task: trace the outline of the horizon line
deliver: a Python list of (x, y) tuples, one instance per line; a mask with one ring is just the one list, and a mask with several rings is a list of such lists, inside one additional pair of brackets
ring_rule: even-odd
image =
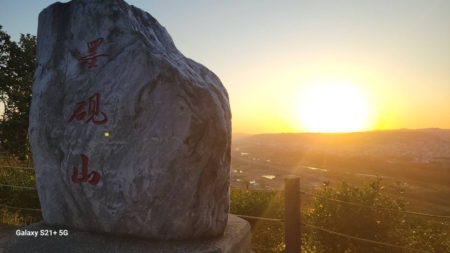
[(404, 131), (408, 130), (408, 131), (429, 130), (450, 130), (450, 129), (444, 128), (432, 127), (428, 127), (430, 128), (422, 128), (410, 129), (408, 128), (390, 129), (368, 130), (366, 131), (358, 131), (338, 132), (275, 132), (257, 133), (251, 134), (240, 132), (233, 133), (231, 134), (253, 135), (274, 134), (339, 134), (360, 133), (374, 132), (387, 131)]

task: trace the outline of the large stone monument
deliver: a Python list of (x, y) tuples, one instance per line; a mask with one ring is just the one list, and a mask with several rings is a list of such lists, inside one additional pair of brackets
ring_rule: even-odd
[(38, 191), (45, 223), (51, 226), (75, 228), (79, 230), (166, 240), (209, 238), (223, 235), (227, 224), (229, 205), (231, 114), (227, 92), (217, 76), (201, 64), (185, 57), (178, 51), (166, 30), (149, 14), (120, 0), (74, 0), (68, 3), (54, 3), (39, 14), (37, 60), (30, 117), (29, 133), (36, 173)]

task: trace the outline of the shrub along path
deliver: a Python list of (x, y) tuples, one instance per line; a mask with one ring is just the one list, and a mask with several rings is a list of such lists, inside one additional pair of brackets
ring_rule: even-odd
[(4, 253), (4, 249), (7, 243), (8, 243), (13, 232), (17, 227), (12, 225), (2, 224), (0, 222), (0, 253)]

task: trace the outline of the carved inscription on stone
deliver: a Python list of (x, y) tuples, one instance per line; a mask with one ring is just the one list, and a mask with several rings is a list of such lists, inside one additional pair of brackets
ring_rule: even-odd
[(97, 55), (97, 49), (104, 43), (104, 39), (103, 38), (99, 38), (95, 40), (87, 43), (88, 49), (89, 54), (86, 56), (80, 58), (79, 61), (82, 62), (87, 62), (89, 63), (88, 68), (92, 68), (97, 67), (96, 62), (97, 64), (97, 57), (102, 57), (109, 56), (109, 54), (103, 54)]
[(72, 181), (75, 183), (79, 184), (84, 182), (88, 182), (92, 185), (96, 186), (99, 182), (101, 177), (99, 173), (95, 171), (93, 171), (90, 173), (88, 173), (88, 164), (89, 158), (85, 155), (81, 155), (82, 159), (81, 177), (79, 177), (79, 173), (78, 168), (74, 167), (73, 170)]
[[(96, 125), (101, 125), (106, 123), (108, 119), (107, 118), (107, 117), (104, 113), (100, 111), (100, 102), (101, 94), (97, 93), (95, 94), (89, 98), (89, 102), (88, 103), (84, 101), (78, 103), (78, 107), (74, 112), (70, 119), (68, 120), (68, 124), (69, 123), (75, 119), (78, 121), (82, 121), (83, 120), (88, 116), (88, 118), (85, 123), (87, 123), (91, 121)], [(88, 105), (87, 112), (85, 111), (86, 105)]]

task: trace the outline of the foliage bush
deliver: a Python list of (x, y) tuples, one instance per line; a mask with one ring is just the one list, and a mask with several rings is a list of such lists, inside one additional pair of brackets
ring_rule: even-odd
[[(305, 215), (306, 223), (351, 236), (432, 252), (450, 252), (450, 238), (445, 234), (448, 229), (446, 224), (403, 213), (386, 211), (346, 204), (322, 198), (315, 198)], [(364, 188), (352, 186), (345, 182), (340, 183), (335, 189), (331, 188), (329, 183), (324, 183), (322, 187), (317, 190), (316, 194), (329, 198), (362, 205), (392, 210), (405, 211), (407, 203), (403, 199), (389, 197), (383, 193), (382, 178), (378, 178)], [(327, 252), (345, 253), (350, 252), (375, 252), (391, 253), (411, 252), (406, 250), (363, 242), (335, 235), (322, 231), (311, 229), (308, 230), (304, 239), (306, 248), (314, 249), (316, 253)]]
[[(400, 227), (405, 222), (405, 218), (403, 214), (395, 212), (389, 212), (345, 204), (321, 198), (316, 198), (311, 208), (305, 217), (307, 223), (348, 235), (376, 241), (380, 241), (395, 244), (400, 242), (404, 245), (403, 237), (393, 229)], [(395, 200), (385, 195), (381, 194), (382, 187), (380, 178), (363, 188), (348, 185), (346, 182), (341, 183), (337, 189), (332, 189), (327, 182), (321, 188), (317, 190), (317, 194), (329, 198), (369, 206), (384, 208), (392, 210), (404, 210), (405, 204), (402, 200)], [(310, 234), (316, 241), (325, 242), (320, 245), (324, 247), (324, 252), (346, 252), (350, 249), (356, 252), (382, 252), (399, 252), (398, 249), (393, 249), (371, 245), (344, 238), (322, 231), (312, 230)]]
[[(450, 252), (449, 228), (447, 224), (435, 219), (395, 212), (380, 210), (341, 203), (323, 198), (315, 197), (306, 204), (302, 201), (302, 222), (351, 236), (437, 253)], [(403, 199), (391, 197), (383, 193), (382, 179), (378, 178), (364, 187), (352, 186), (343, 181), (333, 189), (328, 181), (315, 191), (315, 194), (329, 198), (362, 205), (393, 210), (406, 210), (407, 203)], [(358, 252), (409, 253), (410, 251), (355, 240), (332, 234), (312, 228), (302, 226), (302, 253), (343, 253)], [(284, 192), (254, 191), (231, 190), (231, 198), (230, 213), (250, 216), (280, 219), (284, 219)], [(258, 248), (270, 249), (274, 252), (281, 252), (284, 248), (284, 222), (266, 221), (251, 219), (246, 219), (252, 227), (252, 245), (255, 253), (269, 252)], [(37, 209), (40, 207), (37, 191), (33, 190), (0, 186), (0, 204), (4, 205)], [(23, 210), (19, 210), (0, 207), (0, 223), (6, 223), (16, 225), (26, 225), (41, 221), (42, 217), (40, 212)], [(0, 184), (16, 185), (30, 187), (35, 187), (34, 171), (0, 168)], [(398, 188), (400, 194), (404, 189)], [(307, 197), (302, 195), (303, 200)]]
[[(232, 190), (231, 193), (230, 213), (250, 216), (280, 219), (284, 219), (284, 196), (282, 192), (252, 191)], [(245, 219), (251, 224), (252, 240), (252, 246), (255, 253), (264, 252), (268, 251), (258, 250), (257, 248), (271, 249), (275, 252), (281, 252), (284, 248), (284, 223), (282, 222), (255, 220), (256, 219)]]
[[(36, 209), (40, 209), (40, 205), (37, 192), (35, 189), (26, 189), (0, 185), (0, 205), (4, 205), (12, 207), (16, 207)], [(28, 225), (42, 220), (41, 212), (30, 210), (23, 210), (11, 208), (8, 208), (0, 206), (0, 223), (4, 223), (14, 225)], [(30, 170), (24, 170), (0, 167), (0, 184), (35, 188), (36, 187), (34, 171)]]
[[(380, 210), (341, 203), (324, 198), (314, 197), (308, 204), (302, 203), (302, 222), (351, 236), (432, 252), (450, 252), (450, 239), (448, 235), (449, 230), (448, 225), (433, 219), (396, 212)], [(382, 178), (378, 178), (364, 187), (352, 186), (345, 182), (341, 182), (337, 187), (332, 188), (329, 182), (325, 182), (320, 188), (316, 189), (315, 194), (329, 198), (362, 205), (392, 210), (405, 211), (408, 203), (399, 198), (394, 198), (383, 194)], [(340, 253), (361, 252), (406, 253), (411, 251), (391, 247), (373, 244), (339, 236), (305, 226), (302, 226), (302, 252), (311, 253)], [(253, 216), (284, 218), (284, 199), (280, 193), (266, 192), (232, 191), (231, 198), (231, 213)], [(248, 220), (252, 226), (252, 247), (271, 249), (275, 252), (280, 252), (284, 246), (284, 224), (279, 223)], [(401, 187), (397, 184), (399, 195), (404, 191)], [(254, 252), (268, 252), (263, 250)]]

